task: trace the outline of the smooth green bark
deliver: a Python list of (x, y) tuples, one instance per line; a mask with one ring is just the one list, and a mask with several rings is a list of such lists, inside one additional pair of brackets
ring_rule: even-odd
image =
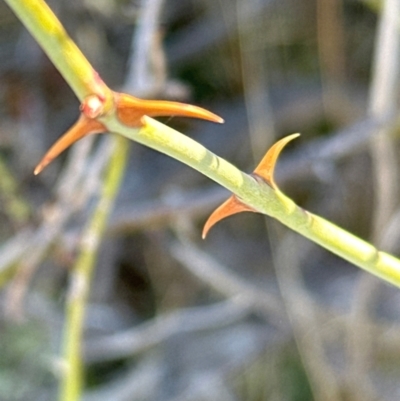
[(44, 0), (4, 0), (10, 7), (39, 44), (44, 51), (75, 93), (80, 101), (90, 94), (96, 94), (101, 97), (105, 97), (111, 103), (111, 90), (104, 83), (80, 50), (69, 36), (60, 22), (48, 6)]
[(109, 118), (107, 124), (113, 131), (177, 159), (195, 169), (234, 193), (248, 205), (261, 212), (278, 220), (282, 223), (295, 231), (350, 262), (390, 283), (400, 287), (400, 260), (391, 255), (377, 250), (374, 246), (330, 222), (299, 207), (279, 190), (275, 190), (265, 183), (261, 183), (249, 175), (244, 173), (225, 160), (220, 158), (192, 139), (146, 116), (146, 125), (138, 130), (131, 129), (121, 124), (118, 120)]

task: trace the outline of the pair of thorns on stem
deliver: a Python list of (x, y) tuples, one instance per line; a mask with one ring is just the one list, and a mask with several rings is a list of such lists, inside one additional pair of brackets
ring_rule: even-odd
[[(157, 100), (143, 100), (127, 94), (113, 92), (113, 108), (119, 121), (129, 127), (138, 128), (144, 126), (143, 117), (180, 116), (197, 118), (223, 124), (223, 119), (215, 114), (197, 106), (176, 102)], [(90, 95), (84, 99), (80, 107), (81, 113), (77, 121), (48, 151), (33, 171), (35, 175), (39, 174), (45, 167), (61, 153), (75, 142), (88, 135), (108, 132), (106, 125), (101, 121), (104, 116), (104, 107), (105, 99), (97, 95)], [(280, 140), (271, 147), (255, 170), (252, 175), (267, 182), (272, 188), (277, 189), (274, 179), (274, 170), (279, 154), (286, 144), (300, 134), (294, 134)], [(234, 194), (210, 215), (204, 227), (202, 237), (205, 238), (211, 227), (222, 219), (231, 215), (245, 211), (259, 212), (246, 204)]]

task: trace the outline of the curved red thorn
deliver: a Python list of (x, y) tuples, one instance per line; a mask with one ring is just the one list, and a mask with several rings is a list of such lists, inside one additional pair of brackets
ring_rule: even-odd
[(71, 145), (75, 142), (87, 135), (92, 134), (105, 132), (106, 130), (105, 126), (99, 122), (95, 120), (87, 118), (84, 114), (81, 114), (79, 118), (75, 124), (60, 138), (53, 145), (48, 151), (36, 167), (34, 171), (35, 175), (39, 174), (45, 167), (61, 153)]
[(204, 226), (202, 234), (202, 237), (204, 240), (209, 231), (216, 223), (225, 218), (231, 215), (246, 211), (253, 212), (257, 212), (256, 210), (246, 205), (242, 202), (234, 195), (233, 195), (228, 199), (216, 209), (214, 211), (209, 217)]
[(152, 117), (169, 116), (180, 116), (197, 118), (219, 123), (225, 122), (222, 118), (202, 108), (187, 104), (177, 102), (154, 100), (143, 100), (124, 93), (116, 94), (117, 114), (122, 123), (134, 127), (141, 127), (141, 118), (145, 115)]
[(279, 156), (284, 147), (291, 141), (301, 135), (297, 133), (288, 136), (282, 139), (277, 142), (269, 149), (264, 157), (256, 168), (253, 173), (254, 173), (261, 177), (273, 188), (277, 188), (274, 178), (274, 173), (276, 164)]

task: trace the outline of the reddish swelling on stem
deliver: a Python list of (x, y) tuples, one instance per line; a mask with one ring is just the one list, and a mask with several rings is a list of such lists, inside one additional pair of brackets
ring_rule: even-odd
[(95, 119), (103, 114), (104, 101), (105, 100), (100, 98), (96, 95), (91, 95), (86, 98), (85, 98), (80, 107), (81, 112), (87, 117), (91, 119)]

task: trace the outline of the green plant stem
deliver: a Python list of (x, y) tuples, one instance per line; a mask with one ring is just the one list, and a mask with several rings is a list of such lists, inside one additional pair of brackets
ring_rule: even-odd
[(120, 185), (126, 164), (129, 145), (127, 140), (119, 135), (114, 137), (114, 148), (103, 184), (102, 193), (92, 217), (82, 235), (81, 250), (71, 275), (71, 282), (67, 302), (67, 313), (64, 334), (64, 356), (65, 368), (60, 387), (60, 401), (76, 401), (80, 399), (82, 389), (83, 371), (82, 373), (81, 349), (85, 312), (93, 270), (100, 241), (105, 229), (107, 220)]
[(5, 0), (6, 2), (33, 36), (73, 90), (80, 101), (90, 94), (97, 94), (105, 98), (106, 102), (111, 103), (112, 98), (110, 89), (105, 85), (84, 55), (68, 35), (59, 21), (47, 4), (42, 0)]
[(251, 176), (242, 172), (225, 160), (220, 158), (192, 139), (148, 117), (144, 118), (146, 123), (143, 128), (134, 130), (121, 124), (116, 118), (110, 117), (107, 121), (107, 127), (111, 130), (170, 156), (192, 167), (226, 188), (240, 198), (248, 205), (261, 212), (278, 220), (290, 228), (359, 267), (388, 282), (400, 287), (400, 260), (384, 252), (380, 252), (371, 244), (355, 236), (326, 220), (302, 209), (286, 196), (278, 190), (275, 190), (265, 183), (257, 181)]

